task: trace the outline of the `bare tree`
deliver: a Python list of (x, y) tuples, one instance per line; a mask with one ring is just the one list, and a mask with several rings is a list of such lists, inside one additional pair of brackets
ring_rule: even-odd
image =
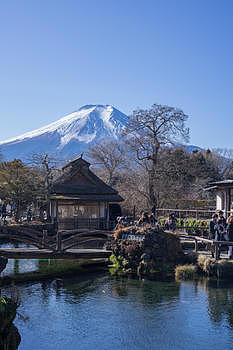
[(146, 168), (148, 176), (148, 191), (150, 199), (150, 205), (157, 207), (157, 200), (155, 184), (156, 184), (156, 171), (158, 160), (158, 155), (162, 146), (172, 145), (183, 142), (187, 142), (189, 138), (189, 130), (185, 125), (186, 120), (187, 122), (188, 117), (182, 110), (172, 107), (162, 105), (154, 104), (150, 109), (142, 110), (141, 109), (134, 111), (132, 115), (128, 118), (130, 119), (127, 127), (124, 131), (124, 135), (128, 136), (126, 141), (131, 151), (135, 152), (138, 160)]
[(125, 155), (125, 150), (123, 146), (120, 142), (116, 141), (108, 140), (103, 140), (91, 147), (90, 145), (88, 152), (86, 153), (88, 158), (89, 158), (93, 165), (99, 165), (103, 167), (107, 175), (106, 181), (110, 186), (114, 185), (115, 178), (117, 175), (117, 171), (125, 165), (126, 156)]
[[(28, 163), (40, 173), (42, 181), (41, 186), (39, 190), (38, 196), (40, 197), (42, 202), (44, 202), (43, 206), (46, 206), (47, 216), (48, 220), (50, 218), (49, 211), (49, 202), (48, 202), (52, 184), (55, 179), (60, 173), (58, 168), (58, 164), (61, 163), (55, 155), (50, 155), (46, 153), (36, 153), (31, 155), (28, 159)], [(41, 209), (42, 211), (42, 206)]]
[(212, 157), (214, 157), (215, 161), (222, 178), (232, 178), (233, 176), (233, 149), (221, 148), (216, 148), (212, 150)]

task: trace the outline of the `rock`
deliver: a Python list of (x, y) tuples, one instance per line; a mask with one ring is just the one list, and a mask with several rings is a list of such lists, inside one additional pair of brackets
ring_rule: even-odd
[(118, 268), (126, 272), (129, 268), (141, 275), (150, 275), (150, 271), (156, 269), (157, 271), (174, 270), (174, 266), (178, 264), (184, 256), (183, 251), (181, 247), (179, 238), (173, 233), (165, 231), (159, 227), (152, 227), (148, 226), (144, 228), (138, 227), (134, 227), (135, 231), (135, 235), (141, 235), (143, 239), (137, 241), (131, 238), (127, 239), (132, 230), (132, 227), (119, 228), (121, 230), (116, 230), (114, 234), (115, 240), (111, 242), (111, 248), (116, 259)]

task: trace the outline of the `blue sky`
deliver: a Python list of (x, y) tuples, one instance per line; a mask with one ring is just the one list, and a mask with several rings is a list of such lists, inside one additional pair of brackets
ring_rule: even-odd
[(48, 0), (0, 1), (0, 104), (1, 118), (0, 141), (40, 127), (54, 121), (86, 104), (111, 104), (128, 115), (137, 107), (146, 108), (155, 103), (165, 104), (182, 108), (185, 113), (189, 115), (190, 143), (206, 148), (221, 147), (233, 148), (232, 128), (233, 112), (233, 0)]

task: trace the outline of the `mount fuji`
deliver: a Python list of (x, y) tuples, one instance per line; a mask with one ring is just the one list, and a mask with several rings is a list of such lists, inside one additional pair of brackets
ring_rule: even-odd
[(74, 112), (65, 116), (57, 121), (39, 129), (26, 133), (17, 137), (0, 142), (0, 150), (5, 160), (12, 160), (15, 158), (25, 160), (33, 154), (44, 153), (55, 154), (63, 159), (70, 159), (78, 154), (87, 150), (89, 146), (102, 139), (118, 139), (122, 129), (127, 125), (128, 117), (124, 114), (110, 105), (86, 105)]

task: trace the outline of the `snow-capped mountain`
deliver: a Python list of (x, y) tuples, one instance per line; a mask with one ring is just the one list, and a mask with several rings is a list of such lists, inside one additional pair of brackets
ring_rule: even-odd
[(86, 150), (92, 144), (102, 139), (107, 138), (118, 139), (122, 129), (126, 126), (128, 117), (124, 114), (110, 105), (87, 105), (82, 107), (78, 110), (42, 128), (23, 134), (23, 135), (0, 142), (0, 150), (4, 156), (4, 160), (11, 160), (15, 158), (19, 158), (25, 160), (33, 154), (38, 153), (46, 153), (57, 154), (64, 159), (68, 159)]

